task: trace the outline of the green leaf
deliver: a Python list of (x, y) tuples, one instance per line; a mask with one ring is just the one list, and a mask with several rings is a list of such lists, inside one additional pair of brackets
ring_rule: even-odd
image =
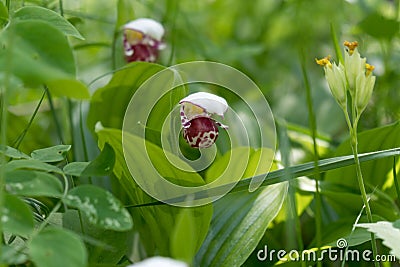
[(0, 146), (0, 153), (5, 155), (6, 156), (11, 158), (18, 159), (24, 158), (26, 159), (30, 158), (29, 156), (12, 147), (1, 145)]
[[(371, 151), (377, 151), (400, 146), (400, 139), (398, 138), (400, 134), (400, 122), (398, 122), (390, 125), (370, 130), (360, 133), (358, 137), (359, 147), (359, 153), (365, 153)], [(388, 180), (394, 180), (391, 171), (393, 164), (393, 159), (384, 159), (382, 160), (378, 160), (362, 164), (362, 169), (364, 181), (374, 186), (378, 186), (381, 189)], [(354, 167), (347, 167), (327, 172), (325, 180), (327, 181), (354, 188), (358, 188), (358, 184), (356, 176), (356, 171)], [(337, 149), (335, 153), (336, 156), (351, 154), (352, 152), (349, 140), (345, 140)], [(346, 176), (346, 180), (342, 178)]]
[(64, 173), (59, 168), (53, 165), (40, 161), (33, 159), (23, 159), (21, 160), (14, 160), (7, 163), (5, 169), (8, 172), (20, 169), (28, 169), (41, 171), (50, 172), (61, 174)]
[(71, 162), (64, 166), (63, 170), (66, 175), (70, 175), (80, 177), (78, 176), (82, 176), (82, 174), (85, 169), (90, 163), (91, 162)]
[(70, 209), (62, 214), (62, 226), (75, 232), (83, 232), (91, 238), (85, 244), (88, 252), (89, 262), (106, 265), (115, 266), (127, 252), (128, 237), (130, 239), (130, 232), (119, 232), (110, 230), (106, 230), (89, 223), (85, 217), (80, 216), (78, 211)]
[[(318, 168), (315, 168), (314, 162), (310, 162), (289, 167), (289, 170), (281, 169), (267, 173), (255, 175), (262, 178), (266, 177), (261, 186), (266, 186), (280, 183), (303, 176), (310, 176), (315, 175), (317, 171), (324, 172), (354, 165), (354, 158), (351, 154), (346, 156), (343, 156), (320, 160), (318, 162)], [(241, 179), (236, 185), (229, 184), (202, 191), (199, 191), (193, 196), (197, 199), (209, 198), (211, 196), (217, 195), (221, 192), (227, 191), (225, 189), (235, 187), (229, 192), (231, 193), (235, 192), (248, 191), (249, 185), (253, 178)], [(359, 158), (360, 162), (374, 161), (379, 159), (383, 159), (400, 155), (400, 147), (379, 151), (359, 154)], [(146, 202), (136, 205), (138, 207), (152, 205), (160, 205), (159, 201), (150, 202)], [(183, 196), (172, 199), (176, 202), (182, 201), (188, 196)], [(291, 172), (291, 177), (287, 177), (287, 172)]]
[(192, 208), (183, 208), (177, 216), (176, 219), (176, 224), (171, 236), (171, 254), (173, 258), (182, 260), (186, 262), (191, 263), (198, 249), (197, 242), (198, 238), (196, 228), (196, 222)]
[(78, 99), (88, 99), (90, 98), (90, 94), (88, 89), (85, 84), (77, 80), (73, 79), (58, 79), (56, 80), (51, 80), (46, 82), (46, 84), (50, 91), (54, 96), (63, 96)]
[[(93, 130), (96, 123), (100, 121), (104, 127), (118, 128), (121, 129), (126, 109), (133, 95), (143, 82), (161, 70), (166, 69), (163, 66), (145, 62), (136, 62), (128, 65), (126, 67), (115, 73), (109, 83), (104, 87), (97, 89), (91, 99), (90, 108), (87, 121), (89, 129)], [(154, 93), (158, 93), (156, 89)]]
[(106, 143), (98, 157), (91, 162), (90, 163), (84, 170), (82, 174), (84, 176), (103, 176), (108, 175), (112, 172), (114, 164), (115, 164), (115, 155), (114, 151), (111, 146), (107, 143)]
[[(136, 208), (132, 214), (134, 220), (135, 228), (139, 232), (147, 253), (153, 254), (157, 251), (160, 255), (171, 256), (170, 246), (171, 244), (170, 237), (175, 228), (177, 215), (181, 212), (181, 208), (167, 205), (162, 206), (146, 207)], [(105, 128), (97, 132), (99, 141), (99, 148), (103, 147), (106, 142), (109, 143), (115, 152), (116, 160), (114, 168), (114, 173), (133, 204), (148, 202), (154, 202), (154, 199), (145, 193), (135, 182), (126, 164), (122, 147), (122, 131), (115, 129), (109, 129)], [(162, 169), (164, 175), (180, 180), (184, 183), (192, 185), (200, 185), (204, 184), (204, 180), (196, 173), (177, 172), (172, 168), (169, 167), (169, 163), (165, 158), (162, 149), (155, 145), (148, 143), (147, 148), (152, 158), (157, 158), (155, 165)], [(206, 205), (192, 209), (196, 223), (196, 250), (199, 248), (207, 233), (212, 214), (212, 205)], [(127, 138), (129, 138), (133, 148), (135, 143), (144, 141), (135, 136), (128, 135)], [(138, 155), (136, 159), (138, 161), (137, 166), (142, 166), (139, 160), (143, 160), (141, 155)], [(137, 167), (145, 173), (145, 169)]]
[(287, 183), (282, 183), (273, 185), (251, 193), (247, 192), (238, 192), (227, 195), (214, 203), (214, 214), (208, 234), (202, 246), (196, 256), (196, 263), (200, 266), (238, 266), (242, 265), (254, 250), (264, 234), (268, 226), (278, 213), (287, 194)]
[(381, 222), (371, 223), (366, 223), (358, 224), (355, 226), (365, 228), (369, 231), (376, 234), (378, 238), (380, 238), (383, 240), (383, 244), (390, 248), (390, 253), (400, 259), (400, 247), (399, 243), (400, 237), (400, 229), (396, 227), (394, 227), (393, 223), (386, 221), (379, 221)]
[(63, 17), (57, 13), (51, 10), (42, 7), (36, 6), (26, 6), (28, 7), (23, 7), (16, 11), (13, 16), (13, 20), (41, 20), (47, 22), (51, 25), (55, 27), (66, 35), (72, 36), (82, 40), (85, 38), (81, 35), (78, 31), (70, 22)]
[(21, 170), (13, 170), (15, 171), (5, 172), (6, 190), (11, 193), (26, 196), (39, 196), (62, 197), (63, 187), (61, 183), (58, 178), (53, 175), (47, 173), (35, 171)]
[(370, 35), (375, 38), (380, 39), (386, 39), (390, 40), (398, 34), (400, 28), (399, 26), (399, 22), (394, 19), (389, 19), (378, 13), (371, 13), (362, 20), (359, 24), (359, 26), (362, 30), (364, 32)]
[(87, 253), (83, 241), (75, 234), (64, 229), (52, 228), (46, 228), (32, 238), (31, 242), (28, 243), (29, 253), (36, 266), (45, 267), (56, 267), (60, 266), (79, 267), (86, 266), (87, 262)]
[[(57, 29), (45, 22), (36, 21), (20, 21), (12, 24), (0, 36), (0, 41), (3, 47), (0, 53), (0, 70), (5, 71), (6, 66), (16, 76), (28, 84), (38, 86), (53, 80), (72, 78), (75, 76), (75, 69), (74, 60), (71, 49), (65, 36)], [(8, 62), (11, 57), (12, 61)]]
[(5, 198), (4, 201), (5, 205), (2, 212), (1, 219), (4, 231), (10, 234), (18, 235), (26, 237), (33, 231), (34, 227), (34, 221), (32, 212), (28, 205), (26, 204), (16, 196), (5, 194)]
[(103, 149), (100, 154), (96, 159), (91, 162), (73, 162), (66, 165), (63, 169), (65, 173), (69, 175), (80, 176), (102, 176), (109, 175), (112, 171), (115, 161), (115, 154), (111, 146), (106, 143)]
[(72, 207), (79, 209), (82, 213), (86, 215), (90, 223), (102, 228), (119, 231), (125, 231), (132, 228), (132, 220), (129, 213), (122, 205), (119, 200), (114, 197), (110, 192), (98, 187), (90, 185), (82, 185), (76, 187), (69, 191), (65, 199), (63, 199), (64, 203)]
[(36, 160), (44, 162), (56, 162), (64, 160), (65, 158), (66, 153), (70, 150), (71, 146), (72, 145), (59, 145), (51, 147), (42, 149), (35, 150), (31, 153), (31, 157)]

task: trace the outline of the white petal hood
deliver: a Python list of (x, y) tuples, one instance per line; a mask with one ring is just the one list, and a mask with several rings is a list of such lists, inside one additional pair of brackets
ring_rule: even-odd
[(222, 117), (223, 117), (228, 107), (227, 101), (223, 98), (210, 93), (203, 92), (199, 92), (190, 95), (182, 99), (179, 103), (181, 104), (187, 102), (197, 106), (203, 109), (208, 113), (212, 114), (216, 114)]
[(161, 40), (164, 35), (165, 31), (163, 26), (158, 22), (152, 19), (146, 18), (141, 18), (134, 20), (124, 25), (124, 29), (128, 29), (138, 31), (144, 34), (149, 36), (154, 39), (158, 41), (162, 41)]

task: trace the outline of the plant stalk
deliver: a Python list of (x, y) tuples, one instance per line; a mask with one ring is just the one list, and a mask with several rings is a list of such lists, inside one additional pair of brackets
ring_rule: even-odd
[[(358, 149), (357, 126), (357, 119), (353, 126), (353, 129), (350, 130), (351, 136), (351, 145), (354, 157), (355, 165), (356, 166), (357, 178), (362, 198), (365, 208), (367, 216), (368, 221), (369, 223), (373, 223), (372, 214), (367, 195), (365, 188), (362, 172), (360, 162), (358, 156)], [(377, 253), (377, 248), (376, 244), (375, 235), (374, 233), (371, 233), (371, 244), (374, 257), (376, 257)], [(375, 267), (379, 267), (380, 266), (378, 262), (374, 260), (374, 265)]]

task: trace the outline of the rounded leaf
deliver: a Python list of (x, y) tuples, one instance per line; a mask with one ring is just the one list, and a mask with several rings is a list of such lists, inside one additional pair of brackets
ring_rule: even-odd
[(82, 185), (77, 187), (76, 187), (69, 191), (65, 199), (63, 199), (64, 203), (79, 210), (86, 215), (90, 223), (105, 229), (120, 231), (125, 231), (132, 228), (132, 220), (128, 211), (122, 206), (121, 202), (117, 199), (109, 192), (99, 187), (88, 185)]
[(87, 262), (87, 253), (83, 241), (73, 233), (63, 229), (51, 228), (42, 230), (39, 234), (34, 236), (28, 246), (30, 256), (37, 267), (57, 267), (61, 266), (78, 267), (86, 266)]

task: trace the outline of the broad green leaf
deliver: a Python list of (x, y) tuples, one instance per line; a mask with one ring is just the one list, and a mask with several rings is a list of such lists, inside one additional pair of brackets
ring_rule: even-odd
[(121, 128), (127, 106), (132, 97), (141, 84), (158, 72), (166, 68), (162, 66), (155, 64), (143, 62), (135, 62), (128, 65), (115, 73), (109, 83), (104, 87), (97, 89), (91, 99), (90, 108), (87, 121), (89, 129), (93, 130), (96, 123), (100, 121), (104, 127)]
[[(4, 71), (6, 66), (16, 76), (28, 84), (37, 85), (41, 85), (49, 81), (74, 77), (75, 73), (74, 59), (66, 37), (57, 29), (45, 22), (36, 21), (21, 21), (11, 24), (0, 36), (0, 41), (4, 48), (0, 53), (0, 70)], [(5, 62), (11, 58), (13, 62)]]
[(41, 171), (59, 173), (57, 174), (62, 174), (62, 171), (58, 167), (38, 160), (32, 159), (23, 159), (21, 160), (14, 160), (7, 163), (5, 169), (8, 172), (20, 169), (28, 169)]
[(65, 158), (66, 153), (70, 150), (71, 146), (72, 145), (59, 145), (51, 147), (42, 149), (35, 150), (31, 153), (31, 157), (36, 160), (44, 162), (56, 162), (64, 160)]
[(367, 223), (357, 224), (357, 228), (358, 227), (366, 228), (369, 231), (376, 234), (379, 239), (380, 237), (383, 241), (383, 244), (390, 248), (390, 253), (395, 256), (399, 259), (400, 259), (400, 247), (399, 243), (400, 237), (400, 230), (397, 226), (396, 228), (393, 223), (386, 221), (379, 221), (381, 222), (371, 223)]
[(13, 16), (13, 20), (41, 20), (47, 22), (62, 32), (66, 35), (70, 35), (79, 39), (84, 39), (82, 35), (78, 31), (70, 22), (57, 13), (51, 10), (37, 6), (26, 6), (16, 11)]
[(115, 154), (111, 146), (106, 143), (103, 149), (100, 154), (96, 159), (91, 162), (73, 162), (66, 165), (63, 169), (66, 174), (76, 176), (102, 176), (109, 175), (112, 171), (115, 161)]
[(34, 221), (32, 212), (28, 205), (26, 204), (16, 196), (5, 194), (4, 205), (2, 213), (1, 219), (4, 231), (10, 234), (19, 235), (26, 237), (33, 231), (34, 227)]
[(88, 185), (82, 185), (71, 189), (63, 200), (65, 204), (78, 209), (87, 216), (89, 222), (101, 228), (119, 231), (125, 231), (132, 228), (132, 220), (129, 213), (122, 205), (119, 200), (114, 197), (111, 193), (99, 187)]
[[(132, 216), (134, 220), (135, 227), (139, 232), (143, 243), (148, 254), (153, 255), (157, 250), (159, 255), (171, 256), (170, 245), (171, 234), (176, 224), (176, 218), (182, 209), (177, 207), (166, 205), (161, 206), (147, 207), (142, 207), (133, 209)], [(115, 152), (116, 160), (114, 168), (114, 173), (118, 178), (121, 185), (128, 195), (132, 204), (136, 204), (156, 201), (146, 194), (136, 183), (130, 173), (125, 161), (122, 145), (122, 134), (120, 130), (106, 128), (97, 132), (99, 141), (99, 147), (102, 148), (106, 142), (109, 143)], [(154, 164), (163, 170), (163, 174), (169, 177), (175, 178), (177, 180), (182, 179), (182, 183), (189, 183), (192, 185), (200, 185), (204, 184), (203, 179), (196, 173), (175, 172), (163, 156), (163, 151), (158, 146), (148, 143), (148, 150), (152, 157), (156, 157), (158, 161)], [(196, 246), (199, 247), (204, 239), (207, 233), (212, 214), (212, 205), (206, 205), (192, 209), (195, 218), (197, 235)], [(130, 136), (132, 142), (143, 142), (143, 140), (134, 136)], [(138, 160), (143, 156), (138, 154)], [(141, 166), (139, 161), (137, 166)], [(146, 170), (141, 171), (146, 172)]]
[(19, 159), (23, 158), (28, 159), (29, 157), (29, 156), (14, 148), (9, 146), (0, 145), (0, 153), (6, 155), (4, 156), (10, 157), (15, 159)]
[(182, 260), (186, 262), (191, 263), (198, 249), (197, 242), (198, 238), (197, 236), (198, 232), (196, 230), (196, 221), (193, 212), (192, 208), (183, 208), (179, 213), (176, 218), (176, 224), (171, 236), (171, 254), (173, 258)]
[(6, 189), (9, 193), (26, 196), (39, 196), (62, 197), (63, 187), (61, 183), (58, 178), (53, 175), (43, 172), (23, 170), (15, 170), (5, 173)]
[(61, 214), (62, 226), (77, 233), (84, 232), (88, 238), (88, 242), (85, 243), (88, 253), (89, 262), (94, 262), (98, 264), (102, 264), (117, 265), (126, 253), (127, 249), (128, 239), (131, 233), (108, 230), (96, 226), (88, 222), (86, 218), (79, 215), (79, 211), (70, 209), (66, 212)]
[(71, 98), (80, 99), (88, 99), (90, 98), (90, 94), (86, 85), (79, 81), (74, 79), (58, 79), (56, 80), (51, 80), (46, 82), (46, 84), (49, 89), (54, 96), (63, 96)]
[(208, 234), (196, 257), (196, 263), (200, 266), (239, 266), (244, 263), (256, 247), (263, 236), (268, 226), (278, 213), (287, 194), (287, 183), (279, 183), (256, 191), (252, 193), (246, 192), (237, 192), (227, 195), (214, 203), (214, 214)]
[[(388, 190), (394, 188), (392, 171), (393, 163), (393, 158), (386, 158), (361, 164), (362, 171), (364, 182), (367, 188), (367, 193), (374, 192), (375, 197), (371, 198), (371, 205), (378, 205), (372, 212), (378, 214), (389, 220), (393, 220), (396, 216), (396, 209), (391, 209), (391, 205), (378, 197), (377, 192), (380, 191), (388, 195), (389, 199), (395, 196), (394, 190)], [(354, 212), (356, 215), (362, 205), (360, 196), (354, 195), (359, 193), (359, 187), (357, 179), (356, 168), (353, 166), (328, 171), (325, 177), (325, 182), (329, 183), (331, 188), (336, 184), (337, 189), (333, 190), (329, 189), (322, 193), (329, 197), (328, 200), (331, 205), (335, 207), (336, 212), (348, 214), (348, 212)], [(359, 134), (359, 153), (364, 153), (370, 151), (377, 151), (400, 146), (400, 122), (397, 123), (363, 132)], [(339, 146), (335, 154), (339, 156), (353, 153), (348, 139)], [(346, 209), (342, 208), (339, 204), (345, 205)]]
[[(208, 234), (200, 250), (196, 256), (196, 263), (201, 266), (241, 266), (251, 254), (263, 236), (268, 226), (277, 215), (281, 208), (284, 200), (287, 194), (287, 183), (280, 183), (257, 190), (251, 193), (247, 192), (236, 192), (225, 196), (214, 203), (214, 214)], [(249, 175), (256, 175), (268, 171), (270, 164), (262, 165), (258, 165), (262, 149), (268, 154), (269, 149), (263, 148), (256, 150), (250, 149), (249, 161), (246, 170), (243, 174), (243, 178)], [(209, 180), (213, 180), (215, 176), (220, 175), (214, 170), (220, 166), (226, 166), (225, 156), (235, 154), (235, 150), (227, 153), (220, 159), (213, 164), (214, 168), (210, 168), (206, 174)], [(233, 163), (241, 164), (241, 159), (232, 157)]]
[[(372, 151), (377, 151), (396, 147), (400, 147), (400, 139), (398, 138), (400, 135), (400, 122), (398, 122), (390, 125), (370, 130), (360, 133), (358, 137), (359, 143), (359, 153), (364, 153)], [(393, 166), (393, 159), (389, 158), (389, 159), (376, 160), (371, 162), (361, 164), (362, 168), (363, 176), (365, 183), (382, 188), (388, 179), (393, 180), (391, 170)], [(348, 186), (354, 188), (358, 188), (358, 184), (357, 180), (355, 167), (347, 167), (327, 172), (325, 180), (331, 182), (345, 186)], [(335, 153), (336, 156), (340, 156), (348, 154), (352, 154), (352, 152), (349, 140), (345, 140), (337, 149)]]
[(390, 19), (386, 18), (382, 15), (377, 13), (372, 13), (367, 16), (359, 23), (359, 27), (366, 33), (377, 39), (386, 39), (390, 40), (398, 34), (400, 28), (399, 26), (399, 22), (394, 19)]
[(66, 175), (68, 175), (77, 176), (77, 177), (81, 176), (86, 167), (91, 163), (89, 162), (71, 162), (64, 166), (63, 170)]
[(75, 234), (64, 229), (56, 228), (46, 228), (32, 238), (31, 242), (28, 243), (29, 253), (36, 266), (45, 267), (56, 267), (60, 266), (79, 267), (86, 266), (87, 262), (87, 254), (85, 246), (82, 240)]
[(113, 167), (115, 163), (115, 155), (114, 151), (110, 145), (106, 143), (98, 157), (91, 162), (89, 164), (83, 171), (82, 175), (85, 176), (102, 176), (109, 175), (112, 171)]
[(47, 83), (50, 91), (56, 96), (66, 96), (76, 98), (88, 98), (89, 94), (88, 89), (81, 83), (75, 79), (75, 64), (73, 55), (67, 39), (62, 32), (53, 26), (46, 22), (38, 20), (17, 20), (9, 25), (6, 30), (0, 33), (0, 43), (3, 48), (0, 52), (0, 72), (6, 71), (12, 74), (12, 76), (18, 78), (28, 86), (37, 87)]

